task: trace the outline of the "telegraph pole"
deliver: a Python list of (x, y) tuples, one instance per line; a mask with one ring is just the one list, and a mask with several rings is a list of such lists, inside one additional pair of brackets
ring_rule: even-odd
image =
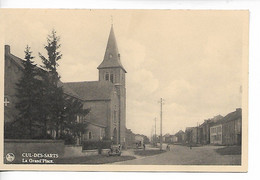
[(163, 100), (161, 97), (160, 102), (160, 150), (162, 150), (162, 110)]

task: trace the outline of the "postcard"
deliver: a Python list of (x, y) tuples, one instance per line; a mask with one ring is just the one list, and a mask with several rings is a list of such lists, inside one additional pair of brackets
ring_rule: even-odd
[(0, 126), (2, 130), (0, 134), (1, 149), (0, 170), (120, 171), (152, 171), (247, 172), (248, 162), (248, 65), (249, 11), (243, 10), (148, 10), (42, 9), (0, 9), (1, 25), (1, 95), (3, 102), (0, 111), (1, 117)]

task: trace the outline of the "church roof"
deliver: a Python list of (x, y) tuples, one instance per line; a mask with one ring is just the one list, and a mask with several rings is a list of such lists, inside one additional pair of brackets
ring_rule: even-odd
[(109, 36), (108, 41), (104, 58), (102, 62), (98, 67), (98, 69), (112, 68), (116, 68), (117, 67), (122, 68), (126, 73), (126, 71), (123, 66), (120, 60), (120, 53), (119, 55), (118, 49), (114, 32), (113, 27), (113, 25), (112, 24)]
[(82, 82), (72, 82), (64, 83), (67, 85), (77, 93), (82, 99), (83, 100), (110, 100), (111, 98), (111, 93), (113, 90), (114, 86), (111, 82), (107, 81), (101, 82), (103, 81), (86, 81)]
[(63, 87), (63, 89), (64, 93), (75, 98), (82, 100), (82, 97), (81, 97), (71, 88), (65, 83), (64, 83), (60, 81), (59, 80), (58, 85), (59, 87)]

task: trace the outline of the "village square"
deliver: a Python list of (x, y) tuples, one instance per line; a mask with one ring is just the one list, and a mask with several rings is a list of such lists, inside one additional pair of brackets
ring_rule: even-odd
[[(175, 65), (174, 59), (171, 59), (172, 64), (160, 64), (160, 60), (143, 63), (148, 68), (150, 63), (157, 64), (148, 71), (143, 67), (134, 64), (139, 60), (131, 58), (136, 56), (126, 57), (126, 55), (131, 54), (131, 46), (142, 56), (140, 44), (136, 44), (130, 40), (125, 43), (119, 44), (126, 39), (121, 38), (123, 29), (112, 20), (101, 35), (102, 41), (95, 40), (95, 29), (89, 38), (101, 47), (100, 54), (89, 56), (98, 56), (97, 62), (85, 66), (89, 60), (85, 58), (82, 64), (73, 57), (69, 57), (65, 64), (69, 65), (65, 70), (61, 71), (67, 51), (81, 50), (84, 58), (84, 51), (95, 51), (90, 43), (88, 49), (73, 44), (70, 49), (62, 48), (65, 43), (69, 38), (60, 31), (54, 29), (48, 32), (47, 39), (38, 55), (33, 46), (18, 47), (25, 50), (22, 53), (12, 49), (13, 44), (5, 44), (4, 61), (4, 162), (18, 164), (116, 164), (139, 165), (241, 165), (242, 125), (241, 93), (242, 87), (238, 73), (231, 77), (232, 83), (228, 81), (228, 76), (219, 78), (230, 86), (225, 89), (217, 91), (219, 86), (213, 88), (222, 99), (215, 96), (204, 88), (213, 86), (212, 80), (205, 80), (207, 75), (189, 72), (187, 76), (191, 81), (184, 81), (185, 74), (171, 83), (171, 71), (182, 71), (181, 68), (190, 67), (185, 62), (179, 70)], [(207, 61), (199, 64), (198, 68), (212, 70), (205, 72), (217, 79), (219, 71), (215, 71), (205, 65)], [(146, 41), (155, 43), (153, 51), (165, 52), (171, 47), (157, 47), (156, 41), (150, 41), (151, 37), (147, 37)], [(209, 83), (201, 89), (197, 89), (191, 86), (195, 77), (200, 84)], [(231, 75), (234, 71), (227, 63), (223, 69), (222, 74)], [(92, 72), (94, 80), (87, 78), (88, 71)], [(129, 40), (136, 33), (134, 29), (130, 31)], [(68, 79), (71, 77), (84, 77), (80, 80)], [(203, 107), (209, 107), (213, 106), (204, 112)], [(203, 76), (204, 82), (199, 81)], [(158, 35), (166, 39), (163, 34)], [(147, 60), (146, 55), (142, 57)], [(138, 26), (138, 21), (134, 25)], [(183, 92), (178, 87), (183, 88)], [(163, 79), (160, 83), (159, 78)]]

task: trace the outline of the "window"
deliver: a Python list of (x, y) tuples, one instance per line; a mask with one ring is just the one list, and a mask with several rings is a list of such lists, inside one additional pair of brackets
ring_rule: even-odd
[(106, 81), (109, 81), (109, 75), (110, 74), (106, 73), (105, 78)]
[(112, 73), (110, 76), (110, 80), (113, 84), (114, 80), (114, 77)]
[(7, 107), (10, 102), (9, 101), (7, 97), (4, 97), (4, 106)]
[(93, 133), (89, 132), (89, 139), (92, 139), (92, 134)]

